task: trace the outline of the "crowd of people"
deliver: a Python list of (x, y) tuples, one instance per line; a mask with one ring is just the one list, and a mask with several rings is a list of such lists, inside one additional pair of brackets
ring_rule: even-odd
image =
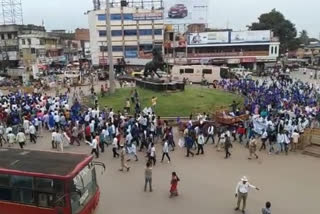
[[(162, 155), (160, 161), (167, 159), (169, 164), (172, 160), (170, 153), (176, 149), (176, 141), (174, 129), (169, 123), (156, 115), (157, 97), (152, 97), (149, 108), (142, 108), (137, 90), (133, 90), (124, 103), (124, 110), (116, 112), (110, 107), (99, 108), (96, 93), (92, 92), (95, 96), (95, 108), (83, 109), (77, 99), (84, 93), (75, 89), (72, 101), (71, 90), (62, 95), (50, 96), (40, 93), (26, 94), (19, 92), (0, 96), (0, 147), (6, 144), (11, 148), (16, 142), (22, 150), (28, 142), (36, 144), (40, 135), (49, 131), (52, 137), (51, 148), (61, 151), (67, 146), (86, 144), (91, 147), (91, 153), (97, 158), (110, 146), (113, 158), (120, 159), (120, 171), (130, 171), (129, 163), (132, 158), (137, 162), (141, 156), (146, 157), (145, 182), (145, 192), (149, 184), (149, 191), (152, 191), (152, 169), (158, 164), (156, 144), (161, 145)], [(223, 112), (226, 117), (236, 117), (244, 114), (249, 115), (249, 120), (229, 126), (218, 124), (212, 121), (207, 113), (199, 114), (195, 117), (191, 115), (189, 121), (185, 123), (177, 119), (181, 131), (182, 131), (177, 143), (181, 148), (186, 148), (186, 157), (205, 154), (205, 148), (208, 143), (214, 144), (218, 152), (224, 149), (226, 160), (232, 156), (230, 149), (236, 141), (249, 148), (248, 159), (259, 158), (257, 151), (267, 150), (268, 154), (288, 154), (289, 150), (296, 151), (299, 140), (305, 129), (319, 127), (320, 110), (317, 106), (320, 89), (311, 84), (291, 80), (271, 80), (223, 80), (219, 82), (219, 87), (227, 91), (244, 95), (244, 109), (239, 103), (233, 102), (230, 106), (230, 111)], [(174, 171), (172, 175), (170, 193), (171, 197), (178, 195), (177, 185), (180, 179)], [(245, 203), (244, 188), (239, 184), (237, 195), (239, 200), (237, 210), (242, 199)], [(257, 144), (261, 144), (259, 150)], [(137, 153), (142, 152), (143, 156)]]

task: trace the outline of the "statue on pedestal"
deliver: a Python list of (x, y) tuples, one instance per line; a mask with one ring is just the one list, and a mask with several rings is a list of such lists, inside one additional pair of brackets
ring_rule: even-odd
[(157, 75), (159, 79), (160, 78), (162, 77), (157, 73), (158, 68), (159, 69), (163, 71), (164, 71), (165, 67), (165, 62), (164, 62), (162, 54), (160, 49), (155, 48), (155, 49), (152, 50), (153, 59), (145, 65), (144, 73), (144, 77), (146, 78), (149, 76), (154, 77), (154, 75)]

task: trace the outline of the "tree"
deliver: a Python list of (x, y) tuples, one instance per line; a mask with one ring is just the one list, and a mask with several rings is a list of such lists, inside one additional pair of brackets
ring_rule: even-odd
[(310, 44), (309, 43), (309, 38), (308, 34), (306, 30), (302, 30), (299, 34), (300, 34), (299, 37), (300, 43), (306, 45)]
[(248, 26), (249, 30), (271, 30), (274, 34), (274, 36), (279, 37), (280, 43), (280, 50), (283, 54), (284, 53), (288, 50), (293, 50), (297, 48), (299, 42), (296, 38), (297, 34), (297, 31), (294, 24), (290, 21), (286, 19), (282, 13), (274, 9), (271, 12), (263, 14), (258, 18), (259, 22), (255, 22)]

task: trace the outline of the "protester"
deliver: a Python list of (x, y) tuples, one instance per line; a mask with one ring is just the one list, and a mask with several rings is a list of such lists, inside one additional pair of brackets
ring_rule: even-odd
[(168, 161), (169, 164), (171, 160), (169, 154), (169, 148), (168, 141), (165, 140), (164, 144), (163, 145), (163, 150), (162, 148), (163, 152), (161, 162), (162, 163), (164, 159), (165, 155), (167, 157)]
[(128, 167), (127, 164), (125, 162), (125, 152), (126, 154), (124, 146), (121, 144), (120, 147), (120, 151), (121, 149), (120, 153), (121, 167), (119, 170), (119, 171), (123, 171), (124, 169), (125, 167), (128, 172), (130, 169), (129, 165)]
[(145, 182), (144, 189), (145, 193), (147, 190), (147, 186), (149, 183), (149, 191), (152, 192), (152, 170), (151, 163), (149, 162), (146, 163), (145, 174)]

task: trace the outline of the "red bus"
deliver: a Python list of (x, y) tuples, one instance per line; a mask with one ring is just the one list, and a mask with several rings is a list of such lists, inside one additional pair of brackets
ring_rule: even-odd
[(96, 177), (95, 165), (102, 165), (104, 168), (104, 164), (93, 162), (93, 157), (89, 155), (26, 150), (14, 149), (0, 149), (0, 213), (5, 214), (92, 214), (98, 204), (100, 196), (100, 192)]

